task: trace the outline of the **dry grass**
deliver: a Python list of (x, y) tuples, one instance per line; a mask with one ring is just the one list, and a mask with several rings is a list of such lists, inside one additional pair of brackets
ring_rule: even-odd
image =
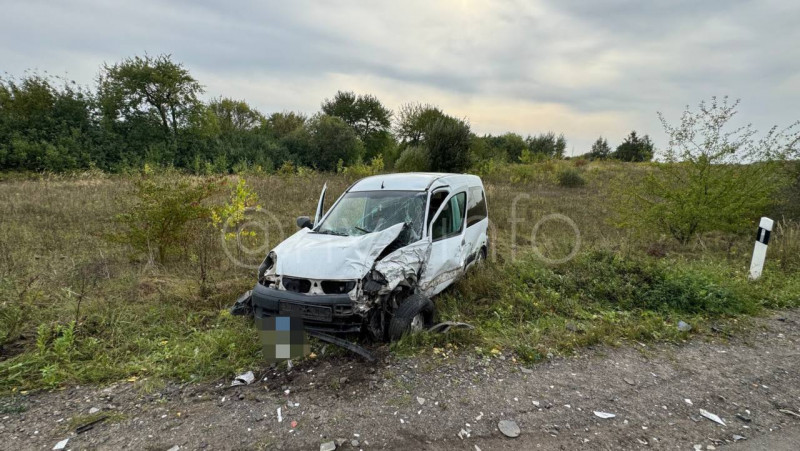
[[(132, 178), (91, 173), (83, 176), (46, 176), (34, 179), (17, 178), (0, 182), (0, 341), (0, 391), (56, 386), (76, 382), (100, 382), (134, 377), (194, 380), (221, 377), (259, 364), (258, 345), (254, 332), (246, 320), (228, 316), (225, 309), (254, 283), (254, 270), (235, 265), (217, 242), (210, 244), (209, 287), (201, 291), (198, 263), (191, 249), (161, 266), (104, 237), (118, 228), (114, 217), (134, 207)], [(565, 310), (580, 303), (580, 287), (569, 300), (557, 295), (567, 289), (554, 281), (578, 277), (570, 262), (551, 267), (533, 256), (538, 254), (555, 261), (569, 255), (579, 243), (578, 256), (599, 250), (623, 257), (688, 268), (714, 268), (719, 284), (732, 277), (736, 285), (747, 267), (752, 240), (750, 236), (720, 239), (704, 237), (689, 246), (679, 247), (659, 237), (636, 237), (609, 224), (614, 207), (610, 186), (622, 174), (634, 181), (649, 169), (648, 165), (591, 162), (580, 168), (588, 184), (577, 188), (559, 187), (557, 173), (572, 166), (568, 161), (486, 168), (483, 174), (489, 205), (492, 250), (488, 268), (441, 298), (443, 316), (479, 323), (478, 333), (445, 338), (486, 347), (510, 346), (522, 357), (534, 359), (551, 350), (560, 352), (598, 342), (634, 338), (675, 339), (670, 323), (675, 312), (658, 312), (611, 305)], [(298, 176), (244, 176), (257, 195), (270, 223), (268, 249), (296, 230), (295, 217), (313, 214), (322, 184), (328, 183), (328, 206), (356, 178), (346, 175), (310, 173)], [(751, 300), (769, 305), (792, 306), (791, 290), (798, 288), (796, 269), (800, 226), (788, 221), (780, 224), (773, 242), (777, 257), (768, 264), (767, 273), (793, 274), (787, 284), (767, 277), (766, 285), (775, 289), (775, 300)], [(542, 310), (532, 309), (520, 317), (496, 309), (518, 308), (522, 299), (540, 303)], [(235, 258), (256, 265), (265, 252), (234, 251)], [(480, 286), (496, 287), (505, 280), (514, 289), (492, 293)], [(485, 293), (477, 311), (467, 304), (477, 302), (469, 293)], [(742, 293), (758, 292), (745, 284), (734, 287)], [(570, 331), (566, 323), (578, 321), (581, 332)], [(444, 339), (424, 336), (419, 343)], [(514, 323), (495, 320), (514, 317)]]

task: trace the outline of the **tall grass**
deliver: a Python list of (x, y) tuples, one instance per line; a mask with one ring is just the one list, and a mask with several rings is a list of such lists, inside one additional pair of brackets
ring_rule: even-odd
[[(610, 183), (623, 175), (632, 181), (648, 171), (648, 166), (592, 162), (580, 168), (587, 185), (570, 189), (558, 185), (558, 171), (571, 167), (567, 162), (551, 162), (481, 168), (489, 204), (491, 249), (487, 265), (436, 299), (442, 318), (462, 320), (477, 325), (477, 330), (410, 337), (393, 348), (399, 351), (418, 351), (428, 344), (463, 343), (484, 350), (500, 347), (512, 350), (524, 359), (535, 360), (551, 352), (568, 352), (576, 347), (628, 339), (682, 339), (674, 324), (679, 319), (695, 324), (701, 332), (706, 321), (759, 312), (760, 308), (797, 306), (800, 289), (797, 272), (798, 223), (780, 222), (773, 239), (764, 278), (755, 284), (745, 280), (753, 236), (729, 237), (724, 240), (702, 239), (685, 247), (667, 243), (657, 259), (646, 254), (659, 237), (632, 237), (627, 231), (613, 227), (608, 220), (614, 209), (607, 196)], [(54, 387), (70, 383), (101, 382), (132, 378), (199, 380), (232, 375), (237, 370), (255, 367), (260, 361), (257, 336), (247, 319), (229, 317), (224, 310), (256, 281), (252, 269), (235, 264), (218, 241), (207, 245), (207, 287), (200, 283), (200, 262), (192, 247), (160, 264), (138, 254), (131, 248), (105, 238), (119, 226), (114, 217), (135, 208), (134, 176), (89, 175), (13, 178), (0, 184), (0, 391)], [(300, 174), (245, 176), (270, 222), (267, 249), (296, 230), (295, 217), (313, 214), (322, 184), (328, 183), (328, 205), (358, 177), (354, 174), (321, 174), (306, 171)], [(559, 260), (576, 250), (576, 258), (553, 266), (540, 259)], [(554, 213), (568, 217), (578, 231), (562, 219), (552, 219)], [(264, 258), (245, 254), (233, 256), (241, 260)]]

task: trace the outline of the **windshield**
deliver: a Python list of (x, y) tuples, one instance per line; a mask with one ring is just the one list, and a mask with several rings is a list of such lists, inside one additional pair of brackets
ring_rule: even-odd
[(411, 224), (409, 242), (415, 241), (421, 238), (426, 196), (425, 192), (399, 191), (368, 191), (346, 193), (343, 197), (333, 208), (316, 231), (322, 233), (341, 235), (361, 235), (381, 231), (399, 223), (407, 223)]

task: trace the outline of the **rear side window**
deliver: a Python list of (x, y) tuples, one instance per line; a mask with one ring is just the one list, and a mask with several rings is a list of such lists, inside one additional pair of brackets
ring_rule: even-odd
[(479, 222), (488, 216), (485, 195), (483, 189), (480, 187), (473, 187), (469, 189), (469, 195), (467, 213), (467, 228)]

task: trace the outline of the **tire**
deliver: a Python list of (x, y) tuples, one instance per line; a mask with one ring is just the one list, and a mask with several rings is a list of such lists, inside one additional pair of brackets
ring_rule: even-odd
[(435, 308), (433, 302), (428, 298), (420, 294), (413, 294), (406, 298), (400, 305), (395, 312), (390, 322), (389, 333), (389, 340), (394, 341), (399, 340), (403, 335), (410, 332), (412, 328), (412, 323), (415, 318), (422, 321), (422, 326), (426, 329), (433, 325), (433, 319)]

